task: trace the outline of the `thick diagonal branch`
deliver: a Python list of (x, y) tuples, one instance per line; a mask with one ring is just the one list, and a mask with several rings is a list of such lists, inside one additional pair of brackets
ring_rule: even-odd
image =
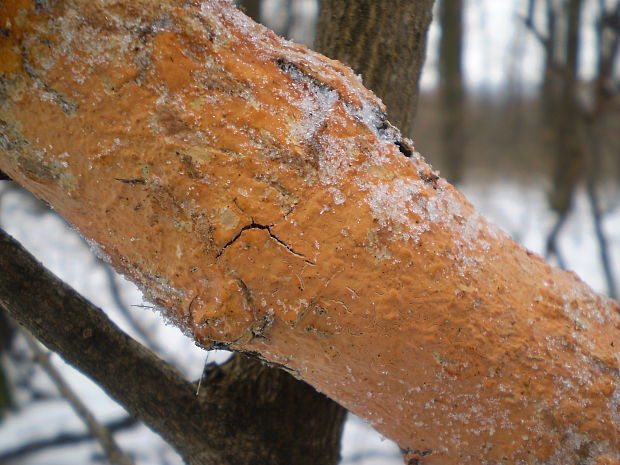
[(368, 421), (406, 450), (412, 463), (475, 465), (483, 463), (610, 463), (620, 449), (619, 304), (596, 294), (573, 275), (549, 266), (482, 218), (458, 191), (434, 173), (406, 139), (386, 122), (384, 106), (346, 66), (279, 38), (240, 13), (228, 0), (32, 2), (28, 11), (13, 8), (10, 34), (0, 38), (0, 83), (0, 170), (48, 202), (97, 245), (115, 267), (137, 283), (202, 345), (219, 344), (260, 355), (283, 366)]

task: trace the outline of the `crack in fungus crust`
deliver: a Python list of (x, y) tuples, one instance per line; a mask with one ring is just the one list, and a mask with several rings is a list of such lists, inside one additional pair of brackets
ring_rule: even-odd
[(240, 229), (238, 233), (220, 249), (216, 256), (217, 259), (225, 252), (228, 247), (236, 242), (241, 236), (244, 232), (251, 229), (255, 229), (267, 231), (267, 232), (271, 238), (286, 249), (293, 255), (299, 258), (303, 258), (305, 262), (314, 266), (314, 262), (308, 260), (306, 256), (296, 251), (290, 246), (271, 231), (271, 227), (274, 225), (263, 225), (253, 222)]

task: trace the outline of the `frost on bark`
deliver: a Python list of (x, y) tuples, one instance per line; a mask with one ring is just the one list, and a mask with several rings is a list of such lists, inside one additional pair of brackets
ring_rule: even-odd
[(95, 249), (142, 288), (147, 296), (200, 344), (256, 353), (313, 385), (399, 443), (413, 463), (435, 464), (530, 463), (619, 463), (620, 387), (618, 376), (619, 304), (596, 294), (572, 274), (551, 267), (486, 222), (452, 186), (436, 176), (411, 145), (385, 119), (385, 108), (346, 66), (279, 38), (248, 19), (226, 1), (108, 1), (40, 2), (17, 0), (2, 3), (3, 32), (0, 36), (0, 169), (54, 206), (92, 242)]

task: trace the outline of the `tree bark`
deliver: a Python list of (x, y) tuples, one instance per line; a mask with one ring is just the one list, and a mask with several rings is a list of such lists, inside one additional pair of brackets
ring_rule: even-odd
[(362, 75), (364, 84), (381, 98), (389, 110), (389, 119), (408, 137), (412, 136), (418, 97), (419, 77), (424, 63), (427, 31), (431, 21), (434, 0), (397, 0), (389, 2), (383, 2), (371, 0), (321, 0), (315, 47), (318, 51), (343, 62)]
[(189, 464), (308, 464), (338, 464), (341, 432), (345, 410), (331, 400), (279, 369), (264, 365), (258, 359), (239, 355), (223, 366), (212, 366), (197, 398), (195, 385), (187, 381), (174, 369), (117, 328), (101, 311), (49, 272), (11, 238), (0, 230), (0, 268), (3, 272), (0, 282), (0, 308), (68, 362), (90, 377), (134, 416), (145, 423), (173, 445)]
[(450, 182), (455, 184), (461, 182), (463, 177), (465, 150), (465, 133), (464, 90), (462, 70), (462, 25), (463, 7), (462, 0), (441, 0), (440, 7), (441, 38), (439, 56), (439, 85), (442, 131), (443, 157), (446, 170), (446, 179)]
[(0, 170), (52, 204), (152, 299), (201, 344), (257, 353), (281, 365), (365, 419), (407, 451), (411, 463), (438, 464), (615, 462), (620, 448), (620, 389), (617, 342), (620, 335), (620, 306), (595, 293), (573, 275), (551, 267), (487, 223), (457, 191), (433, 171), (386, 120), (383, 104), (342, 64), (285, 41), (247, 19), (228, 2), (212, 0), (194, 4), (180, 1), (112, 3), (103, 0), (71, 4), (60, 2), (9, 11), (12, 29), (0, 39), (2, 85), (0, 115)]

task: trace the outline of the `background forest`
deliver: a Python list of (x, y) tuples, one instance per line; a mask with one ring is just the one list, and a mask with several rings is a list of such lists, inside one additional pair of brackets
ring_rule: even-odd
[[(597, 290), (618, 298), (620, 263), (620, 0), (437, 0), (428, 37), (426, 62), (422, 73), (417, 115), (406, 135), (413, 138), (417, 149), (445, 177), (460, 188), (482, 213), (510, 233), (516, 240), (560, 266), (574, 271)], [(97, 443), (73, 412), (78, 398), (92, 410), (96, 420), (116, 433), (120, 447), (142, 464), (181, 464), (174, 451), (146, 427), (127, 417), (123, 410), (93, 384), (54, 355), (48, 355), (0, 314), (0, 464), (67, 464), (106, 463)], [(227, 353), (201, 351), (175, 329), (165, 326), (157, 314), (149, 311), (138, 290), (91, 253), (88, 244), (59, 217), (13, 183), (0, 182), (0, 225), (34, 253), (46, 266), (103, 309), (125, 330), (182, 370), (189, 379), (199, 379), (205, 362), (225, 360)], [(238, 3), (247, 13), (287, 38), (313, 46), (319, 7), (318, 0), (244, 0)], [(342, 449), (342, 464), (382, 464), (402, 462), (397, 447), (352, 415), (346, 423)]]

